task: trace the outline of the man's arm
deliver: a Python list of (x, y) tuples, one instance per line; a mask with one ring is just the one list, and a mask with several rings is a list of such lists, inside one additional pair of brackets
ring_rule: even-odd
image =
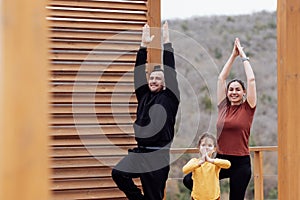
[(135, 66), (134, 71), (134, 82), (135, 90), (138, 94), (138, 89), (145, 85), (147, 85), (147, 81), (145, 69), (146, 65), (147, 55), (147, 51), (146, 47), (140, 47), (139, 51), (137, 53)]
[(139, 97), (143, 94), (144, 88), (145, 87), (146, 88), (147, 83), (146, 72), (145, 72), (147, 57), (147, 47), (149, 43), (153, 40), (154, 36), (150, 36), (150, 28), (148, 24), (145, 24), (142, 30), (142, 36), (141, 45), (139, 50), (137, 53), (134, 72), (134, 83), (136, 94), (139, 101)]
[(177, 75), (175, 68), (174, 50), (170, 41), (169, 37), (169, 33), (168, 22), (166, 21), (163, 25), (163, 57), (164, 71), (165, 83), (166, 89), (169, 89), (176, 97), (179, 102), (180, 99), (180, 95), (178, 86)]
[(164, 46), (163, 56), (164, 70), (165, 84), (167, 89), (168, 89), (175, 95), (179, 102), (180, 97), (180, 94), (178, 86), (177, 75), (175, 67), (174, 50), (171, 43), (165, 43)]

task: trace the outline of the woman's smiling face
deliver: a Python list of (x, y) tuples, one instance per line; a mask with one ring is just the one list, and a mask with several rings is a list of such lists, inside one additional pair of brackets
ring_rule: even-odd
[(238, 105), (242, 103), (243, 101), (243, 96), (245, 95), (245, 91), (244, 91), (242, 86), (239, 82), (235, 81), (231, 83), (230, 84), (228, 88), (227, 95), (228, 99), (231, 103), (231, 105)]

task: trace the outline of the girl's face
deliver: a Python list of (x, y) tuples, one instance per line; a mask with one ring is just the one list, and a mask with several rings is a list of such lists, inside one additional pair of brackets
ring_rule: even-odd
[(241, 104), (243, 100), (243, 96), (245, 95), (245, 91), (243, 90), (242, 86), (239, 82), (235, 81), (231, 83), (228, 88), (227, 95), (228, 98), (231, 103), (231, 105), (237, 105)]
[(210, 158), (215, 151), (216, 151), (216, 146), (215, 148), (214, 141), (210, 138), (203, 138), (200, 144), (199, 149), (201, 155), (204, 155), (206, 152)]

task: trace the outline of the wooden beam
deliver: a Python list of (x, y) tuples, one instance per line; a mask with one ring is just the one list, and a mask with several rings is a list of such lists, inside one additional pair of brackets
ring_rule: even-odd
[[(199, 153), (199, 149), (197, 148), (172, 148), (171, 151), (172, 154), (195, 154)], [(259, 146), (255, 147), (251, 146), (253, 147), (249, 147), (250, 152), (265, 151), (277, 151), (277, 146)]]
[(48, 138), (47, 117), (48, 108), (47, 81), (47, 63), (46, 14), (46, 1), (16, 0), (2, 0), (0, 10), (1, 15), (0, 32), (0, 119), (0, 199), (4, 200), (14, 200), (18, 199), (27, 200), (41, 199), (45, 200), (50, 199), (49, 188)]
[(253, 166), (254, 172), (254, 199), (257, 200), (262, 200), (264, 199), (263, 188), (263, 152), (261, 151), (254, 151), (254, 168)]
[(156, 65), (161, 65), (161, 16), (160, 12), (161, 10), (161, 1), (159, 0), (150, 0), (152, 1), (148, 1), (148, 23), (151, 28), (151, 35), (155, 35), (154, 39), (150, 46), (148, 50), (149, 55), (148, 58), (148, 63), (149, 63), (148, 67), (148, 71), (152, 71), (153, 67)]
[(299, 158), (300, 156), (300, 137), (299, 133), (300, 125), (299, 121), (300, 115), (300, 92), (299, 88), (300, 84), (300, 37), (300, 0), (278, 0), (277, 9), (277, 43), (278, 49), (277, 53), (278, 77), (278, 199), (299, 199), (300, 193), (300, 172), (299, 168), (300, 162)]

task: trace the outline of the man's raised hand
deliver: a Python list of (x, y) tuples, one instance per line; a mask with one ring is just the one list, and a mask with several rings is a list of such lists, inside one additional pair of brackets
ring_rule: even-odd
[(141, 46), (146, 47), (151, 43), (154, 37), (154, 35), (150, 36), (150, 28), (148, 24), (146, 23), (143, 28), (142, 31), (142, 39)]

